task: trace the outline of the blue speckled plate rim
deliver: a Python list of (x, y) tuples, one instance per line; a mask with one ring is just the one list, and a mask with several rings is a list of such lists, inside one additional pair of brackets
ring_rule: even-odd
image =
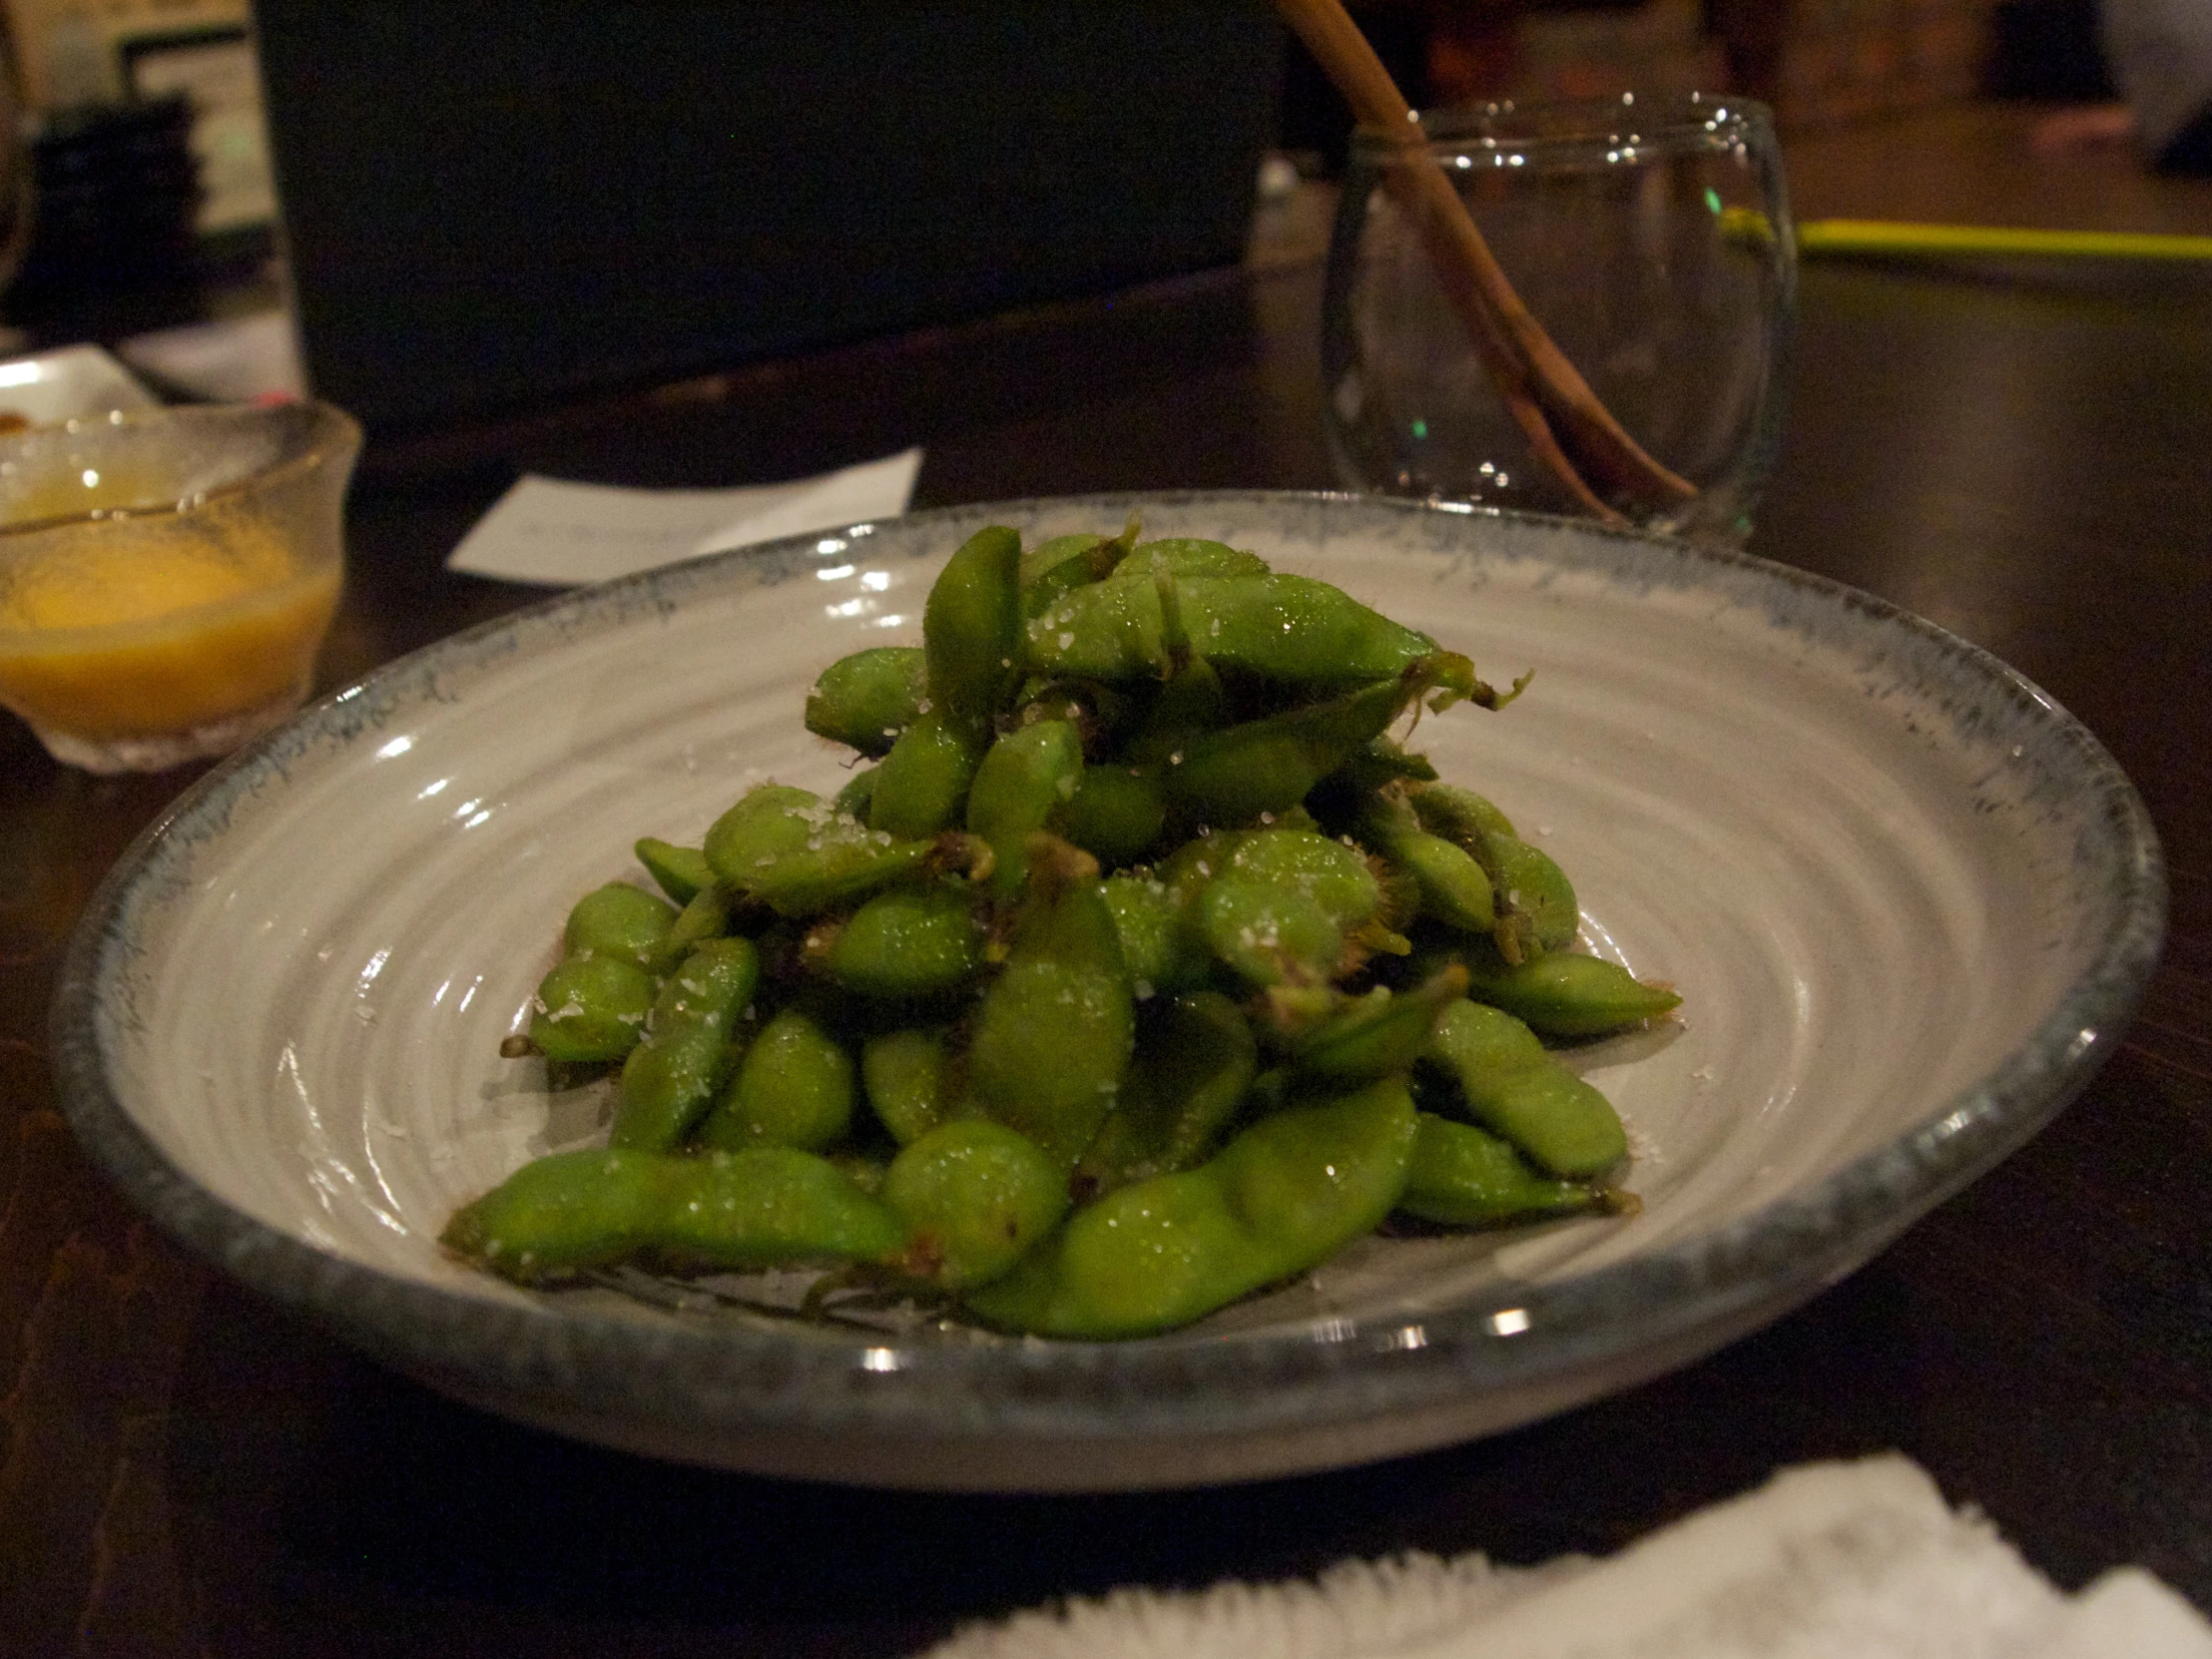
[(83, 1144), (131, 1200), (188, 1249), (284, 1307), (315, 1318), (367, 1352), (485, 1398), (557, 1399), (585, 1414), (734, 1428), (954, 1438), (1011, 1434), (1070, 1440), (1264, 1433), (1430, 1407), (1477, 1389), (1519, 1387), (1711, 1330), (1751, 1310), (1787, 1308), (1848, 1273), (1926, 1212), (2031, 1137), (2088, 1083), (2140, 1002), (2166, 932), (2166, 874), (2154, 830), (2133, 787), (2095, 738), (2035, 685), (1978, 647), (1867, 593), (1775, 562), (1585, 523), (1317, 492), (1156, 491), (1009, 501), (929, 510), (895, 522), (916, 553), (982, 522), (1082, 509), (1107, 522), (1137, 508), (1231, 507), (1332, 518), (1401, 515), (1425, 531), (1431, 549), (1485, 557), (1475, 525), (1502, 520), (1557, 534), (1557, 560), (1680, 587), (1726, 572), (1736, 585), (1773, 585), (1778, 626), (1785, 593), (1838, 609), (1995, 692), (2056, 742), (2044, 765), (2073, 775), (2085, 838), (2101, 838), (2110, 859), (2111, 911), (2090, 968), (2007, 1061), (1910, 1132), (1798, 1194), (1704, 1235), (1555, 1284), (1501, 1290), (1494, 1300), (1385, 1326), (1331, 1322), (1303, 1335), (1180, 1337), (1117, 1344), (825, 1342), (773, 1331), (657, 1327), (563, 1306), (558, 1296), (512, 1308), (389, 1277), (266, 1227), (206, 1192), (168, 1163), (107, 1086), (100, 1033), (102, 984), (128, 942), (131, 907), (186, 825), (221, 823), (230, 802), (268, 786), (309, 742), (375, 729), (408, 696), (442, 697), (438, 674), (519, 650), (534, 629), (551, 650), (572, 621), (619, 628), (642, 610), (667, 611), (698, 587), (725, 588), (740, 567), (764, 583), (788, 579), (826, 534), (867, 535), (869, 526), (809, 534), (552, 597), (409, 654), (332, 694), (194, 785), (132, 843), (86, 906), (66, 956), (51, 1018), (56, 1071), (64, 1112)]

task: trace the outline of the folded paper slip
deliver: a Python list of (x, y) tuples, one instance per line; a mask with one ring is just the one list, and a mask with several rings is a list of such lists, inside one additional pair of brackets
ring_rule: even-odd
[(1478, 1554), (1447, 1560), (1417, 1554), (1380, 1563), (1346, 1562), (1315, 1580), (1260, 1587), (1232, 1583), (1185, 1595), (1128, 1589), (967, 1629), (930, 1651), (926, 1659), (2212, 1659), (2212, 1626), (2170, 1589), (2139, 1569), (2114, 1570), (2070, 1598), (2038, 1574), (1977, 1515), (1951, 1510), (1929, 1476), (1909, 1460), (1895, 1455), (1786, 1470), (1756, 1492), (1703, 1510), (1602, 1561), (1571, 1557), (1533, 1568), (1494, 1567)]
[(568, 585), (597, 582), (686, 559), (788, 536), (833, 529), (904, 513), (910, 501), (923, 451), (915, 447), (887, 457), (787, 483), (718, 489), (654, 489), (600, 485), (525, 475), (478, 520), (446, 560), (449, 570), (517, 582)]

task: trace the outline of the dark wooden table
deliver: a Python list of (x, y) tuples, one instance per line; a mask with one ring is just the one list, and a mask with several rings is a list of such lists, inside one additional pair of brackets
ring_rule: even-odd
[[(1798, 1460), (1902, 1448), (2065, 1585), (2135, 1560), (2212, 1608), (2212, 705), (2204, 672), (2212, 623), (2212, 277), (2095, 268), (1936, 274), (1838, 265), (1806, 272), (1797, 401), (1756, 549), (1892, 598), (1994, 650), (2084, 719), (2136, 781), (2164, 837), (2173, 877), (2173, 938), (2141, 1019), (2089, 1091), (2039, 1139), (1804, 1310), (1675, 1377), (1499, 1438), (1362, 1469), (1239, 1488), (1100, 1498), (941, 1497), (813, 1487), (666, 1467), (511, 1427), (391, 1376), (194, 1263), (138, 1221), (78, 1154), (51, 1098), (45, 1010), (68, 930), (102, 871), (190, 775), (101, 782), (54, 768), (12, 718), (0, 727), (0, 1644), (4, 1654), (901, 1654), (978, 1617), (1065, 1593), (1307, 1573), (1349, 1554), (1481, 1549), (1509, 1561), (1608, 1549)], [(650, 485), (758, 482), (925, 443), (919, 503), (1162, 486), (1328, 486), (1312, 338), (1317, 270), (1299, 261), (733, 375), (660, 394), (372, 451), (350, 508), (356, 576), (321, 672), (329, 684), (534, 595), (442, 572), (442, 555), (519, 469)]]

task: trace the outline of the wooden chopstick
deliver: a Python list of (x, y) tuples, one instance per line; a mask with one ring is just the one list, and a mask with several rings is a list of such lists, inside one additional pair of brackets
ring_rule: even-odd
[(1419, 225), (1440, 284), (1464, 321), (1477, 352), (1536, 456), (1586, 509), (1609, 521), (1621, 521), (1621, 514), (1594, 492), (1584, 473), (1609, 487), (1657, 505), (1677, 505), (1696, 496), (1696, 488), (1649, 455), (1625, 432), (1514, 291), (1451, 183), (1429, 153), (1416, 116), (1340, 0), (1276, 0), (1277, 8), (1347, 99), (1358, 122), (1398, 146), (1406, 163), (1386, 181)]

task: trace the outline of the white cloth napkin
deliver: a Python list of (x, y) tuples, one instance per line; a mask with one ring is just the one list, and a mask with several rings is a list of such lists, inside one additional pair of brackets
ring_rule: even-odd
[(709, 490), (636, 488), (594, 485), (525, 474), (479, 519), (446, 560), (451, 570), (517, 582), (564, 585), (598, 582), (683, 559), (795, 535), (903, 514), (910, 500), (923, 455), (918, 446), (878, 460), (788, 483)]
[(1976, 1514), (1951, 1510), (1928, 1474), (1900, 1455), (1788, 1469), (1758, 1490), (1686, 1518), (1599, 1562), (1574, 1556), (1533, 1568), (1498, 1568), (1479, 1555), (1343, 1563), (1314, 1580), (1260, 1587), (1231, 1583), (1184, 1595), (1126, 1589), (971, 1627), (929, 1651), (926, 1659), (2212, 1659), (2212, 1626), (2174, 1592), (2140, 1569), (2116, 1569), (2069, 1598), (2038, 1574)]

